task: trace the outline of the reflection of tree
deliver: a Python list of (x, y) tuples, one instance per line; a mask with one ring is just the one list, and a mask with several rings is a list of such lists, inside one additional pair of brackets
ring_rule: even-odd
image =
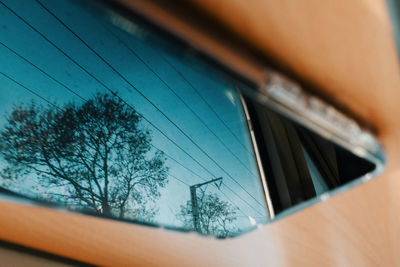
[[(198, 189), (197, 200), (198, 198), (198, 211), (199, 223), (198, 227), (200, 233), (207, 235), (211, 234), (220, 237), (224, 237), (231, 236), (237, 233), (238, 231), (234, 224), (237, 218), (236, 214), (238, 210), (231, 204), (222, 200), (215, 194), (206, 193), (204, 189)], [(192, 204), (190, 200), (185, 205), (181, 205), (181, 209), (177, 216), (184, 224), (186, 228), (195, 229), (193, 215)]]
[(168, 169), (165, 165), (165, 156), (160, 152), (151, 152), (151, 139), (149, 131), (139, 128), (140, 117), (135, 110), (125, 105), (119, 98), (105, 94), (98, 94), (93, 98), (81, 105), (70, 103), (59, 109), (53, 106), (44, 107), (33, 104), (26, 106), (15, 106), (1, 134), (0, 145), (0, 153), (4, 158), (8, 165), (3, 171), (3, 175), (11, 176), (18, 180), (23, 174), (28, 175), (36, 174), (41, 185), (48, 188), (55, 187), (53, 194), (60, 201), (66, 201), (68, 204), (88, 208), (100, 213), (122, 217), (127, 216), (135, 218), (146, 216), (151, 217), (153, 211), (147, 204), (160, 196), (158, 188), (166, 186)]

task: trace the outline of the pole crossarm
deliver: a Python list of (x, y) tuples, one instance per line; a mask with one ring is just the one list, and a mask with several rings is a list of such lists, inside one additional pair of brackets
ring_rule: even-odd
[(203, 183), (196, 184), (189, 187), (192, 188), (192, 187), (194, 188), (198, 188), (205, 185), (210, 183), (215, 182), (222, 180), (222, 177), (218, 177), (220, 178), (217, 178), (207, 181)]

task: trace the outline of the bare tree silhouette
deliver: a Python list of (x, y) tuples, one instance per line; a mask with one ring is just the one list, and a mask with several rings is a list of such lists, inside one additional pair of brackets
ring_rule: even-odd
[[(208, 193), (203, 189), (198, 189), (197, 200), (198, 198), (198, 215), (199, 221), (198, 230), (201, 234), (210, 235), (214, 235), (220, 237), (232, 236), (238, 233), (238, 230), (234, 223), (237, 218), (237, 209), (231, 204), (220, 199), (218, 195)], [(195, 229), (193, 215), (192, 204), (190, 200), (185, 205), (181, 205), (181, 209), (177, 215), (178, 219), (183, 222), (185, 228), (191, 229)]]
[(20, 180), (25, 175), (35, 175), (42, 186), (49, 188), (49, 192), (54, 198), (67, 204), (90, 209), (96, 212), (114, 216), (134, 218), (153, 217), (155, 211), (149, 204), (160, 196), (159, 189), (167, 184), (168, 168), (165, 164), (166, 159), (162, 152), (151, 150), (151, 137), (150, 132), (139, 125), (141, 118), (134, 109), (127, 106), (119, 97), (106, 94), (98, 94), (81, 105), (69, 103), (59, 108), (55, 106), (39, 106), (33, 102), (28, 105), (17, 105), (7, 117), (7, 122), (0, 134), (0, 153), (7, 165), (2, 172), (2, 176)]

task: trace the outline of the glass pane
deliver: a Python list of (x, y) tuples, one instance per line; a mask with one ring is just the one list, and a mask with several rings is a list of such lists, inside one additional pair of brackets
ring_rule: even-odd
[(3, 191), (46, 203), (53, 203), (75, 210), (118, 219), (160, 225), (176, 229), (197, 231), (202, 234), (224, 237), (237, 235), (268, 221), (268, 217), (258, 171), (239, 95), (235, 88), (238, 84), (224, 78), (212, 68), (151, 34), (137, 24), (129, 24), (124, 31), (108, 23), (101, 15), (72, 1), (48, 1), (8, 1), (0, 3), (0, 184)]
[(283, 212), (290, 213), (298, 209), (291, 208), (302, 203), (302, 208), (313, 203), (324, 195), (326, 199), (331, 191), (356, 181), (365, 175), (374, 171), (376, 166), (371, 162), (362, 158), (293, 121), (282, 116), (260, 104), (247, 99), (246, 104), (256, 133), (258, 148), (260, 152), (264, 170), (267, 174), (267, 180), (269, 191), (275, 214), (279, 215)]

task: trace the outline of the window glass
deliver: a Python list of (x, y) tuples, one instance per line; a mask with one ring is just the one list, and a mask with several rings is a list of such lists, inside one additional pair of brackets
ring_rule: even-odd
[(238, 235), (268, 220), (260, 179), (240, 99), (232, 81), (224, 79), (207, 65), (186, 54), (169, 48), (164, 41), (155, 37), (139, 26), (131, 23), (128, 32), (110, 24), (98, 14), (71, 1), (52, 1), (48, 0), (10, 1), (3, 0), (0, 6), (0, 184), (4, 192), (14, 193), (33, 200), (54, 203), (75, 210), (118, 219), (147, 223), (223, 237)]

